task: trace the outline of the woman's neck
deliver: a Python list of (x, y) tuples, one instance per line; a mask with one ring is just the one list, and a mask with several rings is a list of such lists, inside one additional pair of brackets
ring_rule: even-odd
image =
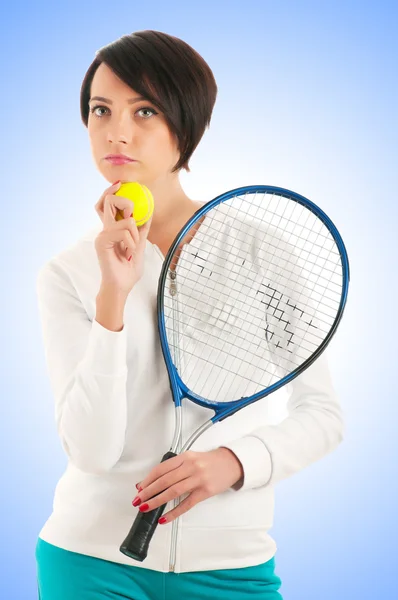
[(150, 188), (154, 198), (155, 207), (150, 230), (148, 236), (148, 241), (158, 246), (164, 255), (166, 254), (177, 234), (190, 217), (198, 210), (202, 203), (193, 200), (188, 197), (182, 189), (178, 180), (175, 184), (162, 189), (156, 189), (156, 185)]

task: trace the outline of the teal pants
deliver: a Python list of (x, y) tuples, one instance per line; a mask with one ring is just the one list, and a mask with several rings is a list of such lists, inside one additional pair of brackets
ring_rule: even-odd
[(252, 600), (256, 598), (263, 600), (284, 600), (278, 591), (281, 585), (281, 580), (274, 572), (274, 558), (262, 564), (246, 568), (177, 573), (165, 573), (139, 567), (125, 565), (65, 550), (45, 542), (39, 538), (36, 547), (36, 554), (39, 600), (186, 600)]

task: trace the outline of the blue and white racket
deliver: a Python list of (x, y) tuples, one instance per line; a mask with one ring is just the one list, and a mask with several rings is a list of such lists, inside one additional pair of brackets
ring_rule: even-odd
[[(324, 350), (334, 334), (343, 314), (347, 298), (349, 279), (349, 262), (344, 244), (338, 231), (327, 215), (313, 203), (301, 195), (282, 188), (262, 185), (253, 185), (226, 192), (205, 204), (196, 212), (178, 234), (165, 259), (158, 285), (158, 325), (162, 349), (168, 372), (176, 414), (176, 428), (170, 450), (164, 455), (161, 462), (175, 456), (181, 436), (181, 402), (185, 398), (214, 411), (214, 415), (203, 423), (182, 446), (181, 453), (187, 451), (199, 436), (211, 426), (285, 385), (309, 367)], [(150, 541), (165, 508), (165, 504), (147, 513), (138, 513), (129, 533), (120, 547), (122, 553), (139, 561), (146, 559)]]

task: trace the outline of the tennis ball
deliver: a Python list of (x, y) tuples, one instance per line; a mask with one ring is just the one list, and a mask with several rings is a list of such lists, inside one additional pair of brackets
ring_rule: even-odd
[[(152, 216), (154, 209), (154, 202), (152, 194), (146, 186), (138, 183), (139, 182), (126, 182), (121, 184), (119, 188), (114, 195), (121, 196), (129, 199), (134, 205), (132, 214), (131, 214), (136, 222), (137, 227), (144, 225)], [(117, 209), (116, 215), (115, 219), (118, 221), (123, 219), (123, 211)]]

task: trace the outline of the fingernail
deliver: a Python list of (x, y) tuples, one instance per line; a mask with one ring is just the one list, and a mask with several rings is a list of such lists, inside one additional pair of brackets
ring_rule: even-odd
[(143, 488), (139, 485), (141, 484), (136, 484), (136, 489), (137, 487), (138, 492), (142, 491)]
[(158, 522), (159, 524), (163, 524), (167, 522), (167, 518), (166, 517), (163, 517), (159, 518)]
[(111, 185), (114, 185), (118, 184), (118, 183), (122, 180), (118, 180)]
[(149, 507), (150, 506), (146, 503), (142, 505), (139, 508), (140, 511), (142, 512), (146, 511)]
[[(128, 261), (130, 261), (132, 257), (131, 255), (128, 259)], [(140, 488), (139, 491), (141, 491)]]
[(132, 502), (133, 507), (134, 506), (138, 506), (141, 502), (141, 500), (137, 495)]

